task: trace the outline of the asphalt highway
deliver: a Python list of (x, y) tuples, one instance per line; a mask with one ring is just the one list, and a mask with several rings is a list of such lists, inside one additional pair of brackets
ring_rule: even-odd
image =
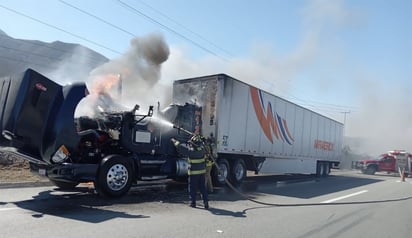
[(189, 207), (186, 184), (172, 181), (162, 181), (146, 183), (140, 183), (131, 190), (127, 196), (114, 200), (103, 198), (95, 194), (91, 184), (83, 184), (73, 191), (62, 191), (50, 186), (38, 186), (28, 185), (13, 187), (0, 187), (0, 237), (120, 237), (124, 238), (129, 237), (303, 237), (411, 237), (410, 219), (412, 212), (412, 178), (402, 182), (396, 175), (378, 174), (374, 176), (363, 175), (356, 171), (343, 171), (335, 170), (328, 178), (316, 178), (309, 176), (258, 176), (248, 177), (239, 190), (248, 197), (271, 205), (263, 205), (250, 201), (227, 188), (219, 188), (216, 193), (210, 195), (210, 210), (204, 210), (201, 201), (195, 209)]

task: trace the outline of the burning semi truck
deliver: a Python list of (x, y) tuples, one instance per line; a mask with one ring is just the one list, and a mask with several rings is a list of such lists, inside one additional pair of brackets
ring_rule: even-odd
[(213, 151), (216, 157), (217, 166), (211, 171), (215, 185), (223, 185), (227, 179), (236, 184), (242, 183), (248, 170), (256, 172), (315, 174), (319, 176), (328, 176), (333, 165), (338, 165), (341, 156), (342, 124), (223, 74), (179, 80), (173, 83), (173, 103), (162, 110), (157, 110), (155, 117), (152, 106), (146, 113), (140, 113), (138, 105), (131, 110), (115, 111), (103, 111), (96, 116), (73, 118), (78, 103), (89, 93), (84, 83), (75, 83), (62, 86), (33, 70), (29, 69), (20, 75), (2, 78), (0, 82), (0, 111), (1, 151), (17, 155), (29, 161), (33, 169), (46, 176), (58, 187), (67, 189), (73, 188), (82, 182), (93, 182), (98, 193), (110, 197), (119, 197), (127, 193), (135, 181), (171, 178), (176, 179), (186, 178), (188, 169), (187, 158), (177, 153), (170, 139), (175, 138), (182, 141), (189, 140), (192, 134), (201, 134), (214, 141)]

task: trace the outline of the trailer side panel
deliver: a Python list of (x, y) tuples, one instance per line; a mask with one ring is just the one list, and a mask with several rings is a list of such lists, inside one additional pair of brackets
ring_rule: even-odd
[[(288, 173), (315, 173), (318, 161), (333, 162), (340, 162), (343, 131), (343, 124), (269, 93), (223, 74), (209, 76), (175, 81), (174, 86), (174, 96), (175, 102), (182, 103), (195, 96), (203, 108), (202, 121), (208, 121), (213, 116), (213, 123), (204, 123), (202, 130), (207, 137), (211, 132), (217, 138), (217, 150), (219, 154), (238, 155), (267, 158), (262, 171)], [(213, 87), (213, 92), (209, 91)]]

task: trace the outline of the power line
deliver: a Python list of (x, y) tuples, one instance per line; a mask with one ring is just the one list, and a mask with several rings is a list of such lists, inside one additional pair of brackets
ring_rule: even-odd
[(118, 4), (125, 8), (130, 10), (135, 13), (142, 16), (156, 24), (160, 26), (187, 41), (198, 47), (203, 50), (225, 61), (229, 61), (227, 59), (219, 55), (213, 51), (208, 49), (205, 47), (187, 37), (173, 29), (160, 22), (146, 14), (140, 11), (134, 7), (120, 0), (117, 0)]
[[(333, 118), (334, 116), (329, 113), (341, 113), (343, 109), (344, 110), (348, 110), (355, 111), (355, 109), (349, 109), (349, 107), (332, 104), (322, 103), (325, 105), (314, 105), (315, 101), (310, 101), (298, 98), (290, 93), (284, 92), (284, 91), (279, 88), (277, 88), (281, 91), (283, 91), (284, 96), (283, 94), (282, 98), (287, 100), (291, 102), (295, 102), (296, 104), (311, 110), (319, 112), (323, 112), (320, 114), (323, 114)], [(272, 86), (274, 85), (274, 83), (264, 79), (260, 79), (260, 81), (261, 81), (268, 84)], [(302, 103), (296, 103), (296, 101), (300, 101)], [(285, 96), (285, 95), (289, 95), (290, 96)], [(279, 96), (281, 95), (276, 95)]]
[(97, 16), (86, 11), (63, 0), (59, 0), (59, 1), (67, 6), (68, 6), (89, 16), (94, 18), (106, 24), (123, 32), (131, 36), (136, 37), (136, 35), (131, 32), (124, 29), (105, 20)]
[(79, 35), (73, 33), (58, 27), (30, 16), (23, 13), (17, 11), (13, 9), (0, 5), (0, 7), (14, 13), (32, 20), (42, 24), (60, 31), (75, 37), (79, 39), (83, 40), (100, 47), (110, 51), (117, 54), (121, 55), (121, 53), (115, 50), (96, 42), (88, 39)]
[(220, 50), (229, 56), (234, 56), (226, 50), (216, 44), (199, 34), (190, 29), (177, 21), (168, 16), (162, 12), (158, 10), (152, 6), (141, 0), (136, 0), (138, 1), (149, 8), (167, 19), (172, 22), (176, 24), (185, 30), (196, 36), (201, 39), (218, 49)]
[[(155, 23), (176, 34), (186, 40), (206, 51), (220, 58), (222, 58), (214, 52), (204, 47), (174, 30), (151, 17), (147, 15), (133, 7), (121, 1), (118, 1), (122, 6), (127, 8), (136, 12)], [(63, 0), (58, 0), (62, 3), (72, 8), (98, 20), (104, 23), (133, 37), (137, 37), (135, 34), (116, 25), (105, 20), (104, 19), (84, 10), (67, 2)], [(191, 30), (174, 20), (147, 4), (143, 2), (141, 2), (150, 8), (183, 28), (188, 31), (209, 43), (229, 55), (225, 50), (200, 35)]]

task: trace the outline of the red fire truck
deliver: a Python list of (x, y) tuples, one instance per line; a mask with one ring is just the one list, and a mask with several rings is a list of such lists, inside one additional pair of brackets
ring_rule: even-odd
[(408, 153), (404, 150), (393, 150), (386, 153), (382, 154), (377, 157), (373, 159), (369, 159), (357, 161), (352, 164), (352, 168), (356, 169), (360, 169), (364, 174), (369, 174), (373, 175), (376, 172), (401, 173), (400, 172), (404, 171), (405, 176), (408, 176), (411, 170), (411, 164), (412, 154)]

